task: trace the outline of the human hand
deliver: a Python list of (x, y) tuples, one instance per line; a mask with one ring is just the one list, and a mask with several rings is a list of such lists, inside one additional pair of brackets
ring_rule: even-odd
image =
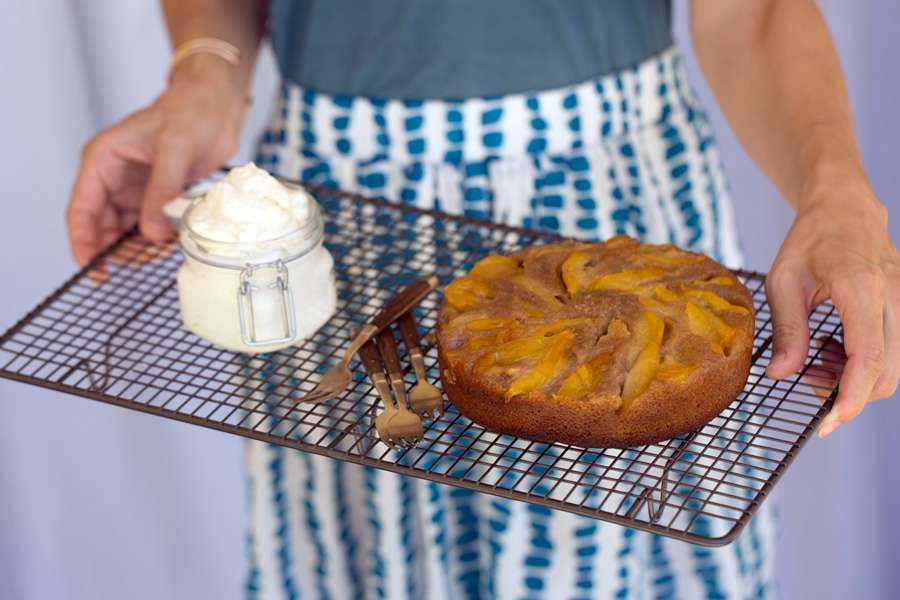
[(887, 232), (887, 210), (875, 197), (863, 178), (827, 185), (815, 185), (807, 193), (766, 281), (774, 328), (773, 357), (766, 371), (771, 378), (783, 378), (800, 369), (804, 362), (809, 344), (808, 314), (819, 304), (830, 297), (842, 319), (844, 348), (848, 359), (840, 379), (840, 389), (832, 409), (819, 428), (819, 437), (824, 437), (859, 414), (870, 400), (887, 398), (895, 393), (900, 373), (900, 253)]
[(72, 191), (67, 214), (67, 226), (72, 253), (79, 266), (84, 266), (101, 250), (138, 221), (142, 235), (151, 241), (161, 244), (171, 233), (171, 225), (162, 212), (162, 207), (181, 192), (185, 184), (202, 177), (224, 163), (236, 148), (240, 129), (247, 107), (247, 97), (236, 85), (229, 66), (216, 57), (198, 55), (182, 63), (165, 90), (152, 104), (99, 133), (84, 147), (79, 171)]

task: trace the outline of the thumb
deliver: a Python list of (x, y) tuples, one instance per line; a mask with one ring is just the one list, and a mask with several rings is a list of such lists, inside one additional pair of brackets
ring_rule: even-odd
[(808, 327), (809, 307), (801, 275), (776, 268), (766, 279), (766, 290), (772, 315), (773, 331), (773, 355), (767, 370), (767, 376), (776, 379), (780, 379), (798, 371), (803, 364), (809, 345), (809, 331)]
[(188, 173), (193, 159), (189, 142), (184, 138), (162, 134), (157, 140), (152, 167), (145, 194), (140, 217), (140, 230), (145, 237), (156, 243), (163, 243), (172, 231), (172, 225), (162, 211), (164, 205), (181, 193), (187, 181)]

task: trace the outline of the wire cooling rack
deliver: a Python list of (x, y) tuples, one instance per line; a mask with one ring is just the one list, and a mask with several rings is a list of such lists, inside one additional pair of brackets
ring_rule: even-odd
[[(757, 310), (753, 363), (744, 391), (728, 408), (700, 430), (663, 443), (625, 450), (593, 449), (535, 442), (489, 432), (464, 418), (450, 406), (443, 416), (427, 424), (424, 440), (417, 448), (396, 451), (379, 442), (373, 424), (379, 405), (371, 385), (359, 372), (342, 397), (323, 405), (300, 405), (294, 401), (312, 389), (327, 366), (337, 361), (349, 341), (349, 332), (377, 310), (397, 290), (425, 273), (436, 273), (444, 285), (484, 255), (557, 238), (540, 232), (521, 230), (316, 188), (326, 222), (326, 244), (336, 260), (340, 311), (304, 346), (252, 358), (218, 349), (186, 331), (180, 319), (175, 278), (182, 257), (175, 247), (147, 246), (132, 231), (46, 299), (0, 338), (0, 376), (304, 451), (580, 514), (709, 546), (727, 544), (738, 535), (823, 418), (835, 394), (829, 381), (840, 370), (842, 358), (829, 353), (827, 341), (840, 335), (840, 323), (831, 304), (820, 306), (809, 318), (815, 343), (800, 374), (777, 382), (763, 376), (771, 354), (771, 320), (760, 273), (736, 272), (751, 290)], [(432, 293), (416, 311), (423, 334), (434, 327), (440, 294)], [(437, 381), (436, 350), (430, 347), (426, 359), (430, 378)], [(99, 286), (93, 281), (101, 272), (106, 280)]]

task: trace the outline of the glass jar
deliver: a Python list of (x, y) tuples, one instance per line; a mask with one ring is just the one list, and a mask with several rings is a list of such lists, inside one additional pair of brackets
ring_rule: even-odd
[(190, 227), (193, 202), (184, 214), (180, 226), (180, 242), (185, 259), (177, 274), (178, 293), (183, 322), (190, 331), (217, 346), (233, 351), (247, 353), (271, 352), (302, 342), (322, 326), (335, 313), (336, 291), (332, 256), (323, 245), (323, 223), (318, 205), (311, 199), (309, 218), (296, 229), (277, 238), (255, 242), (224, 242), (203, 237)]

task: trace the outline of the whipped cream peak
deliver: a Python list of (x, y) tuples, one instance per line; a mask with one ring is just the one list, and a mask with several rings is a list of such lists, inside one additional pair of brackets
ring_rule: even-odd
[(205, 196), (197, 200), (189, 213), (187, 226), (195, 233), (210, 240), (243, 244), (269, 241), (296, 231), (304, 226), (310, 217), (313, 200), (305, 191), (285, 186), (267, 172), (251, 162), (243, 166), (232, 169), (224, 179), (213, 184)]

